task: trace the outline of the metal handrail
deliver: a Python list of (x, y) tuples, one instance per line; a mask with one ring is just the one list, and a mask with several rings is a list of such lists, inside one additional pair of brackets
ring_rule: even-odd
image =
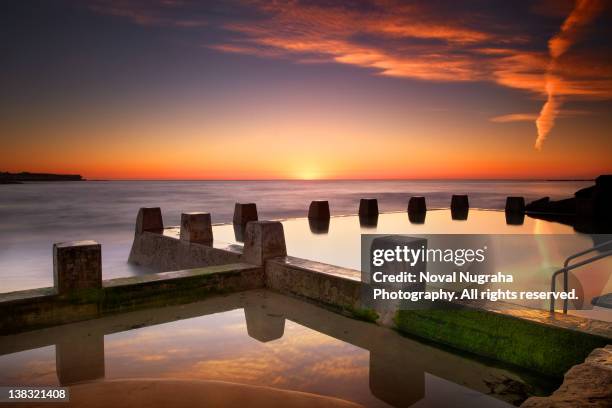
[[(612, 240), (610, 240), (592, 247), (588, 249), (574, 254), (568, 257), (565, 261), (563, 267), (564, 269), (568, 267), (571, 260), (575, 259), (587, 254), (596, 250), (607, 246), (612, 245)], [(564, 274), (564, 282), (563, 280), (564, 287), (564, 291), (567, 292), (568, 290), (568, 274), (566, 271)], [(563, 313), (567, 313), (568, 307), (568, 301), (566, 298), (564, 301)], [(558, 270), (553, 276), (553, 281), (559, 272)], [(550, 301), (554, 304), (554, 298)]]
[[(569, 271), (588, 264), (611, 255), (612, 255), (612, 250), (609, 250), (573, 265), (569, 266), (570, 261), (595, 250), (612, 244), (612, 240), (611, 240), (584, 251), (574, 254), (566, 259), (564, 263), (564, 267), (554, 272), (551, 281), (551, 292), (556, 292), (556, 276), (562, 272), (564, 275), (564, 291), (568, 292), (568, 275)], [(555, 299), (551, 297), (550, 312), (554, 314), (555, 308)], [(568, 299), (564, 299), (563, 313), (566, 314), (568, 309)]]

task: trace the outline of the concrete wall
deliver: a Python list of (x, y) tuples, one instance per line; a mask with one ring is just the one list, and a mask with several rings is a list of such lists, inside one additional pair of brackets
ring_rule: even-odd
[(183, 240), (157, 233), (146, 231), (135, 236), (128, 262), (148, 267), (157, 272), (162, 272), (183, 269), (220, 265), (231, 263), (241, 262), (241, 253), (215, 248), (209, 245)]
[(141, 308), (193, 302), (213, 295), (260, 288), (264, 286), (263, 268), (248, 264), (231, 264), (227, 265), (169, 272), (103, 281), (102, 289), (86, 289), (63, 295), (58, 294), (51, 288), (0, 294), (0, 334), (6, 334), (95, 318), (112, 313), (128, 311)]

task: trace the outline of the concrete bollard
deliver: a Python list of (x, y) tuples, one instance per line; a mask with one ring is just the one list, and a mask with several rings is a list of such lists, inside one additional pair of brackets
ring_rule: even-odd
[(378, 216), (379, 213), (377, 199), (373, 198), (360, 198), (359, 213), (359, 217), (369, 217)]
[(210, 213), (196, 212), (192, 212), (190, 213), (182, 213), (181, 218), (180, 239), (188, 242), (206, 244), (211, 244), (213, 240), (213, 234), (212, 230), (211, 217)]
[(451, 201), (451, 216), (453, 220), (467, 220), (469, 211), (469, 203), (467, 195), (453, 195)]
[(146, 231), (153, 232), (161, 232), (163, 229), (163, 221), (160, 207), (144, 207), (139, 209), (137, 216), (136, 227), (136, 235), (139, 235)]
[(524, 213), (525, 209), (525, 201), (523, 197), (512, 196), (508, 196), (506, 200), (505, 211), (509, 213), (518, 213), (516, 214)]
[(245, 262), (257, 265), (263, 265), (267, 259), (284, 256), (287, 255), (283, 224), (277, 221), (252, 221), (247, 224), (245, 234), (243, 257)]
[(421, 196), (414, 196), (409, 199), (408, 208), (408, 210), (407, 208), (409, 214), (421, 214), (426, 212), (427, 210), (425, 197)]
[(98, 289), (102, 287), (101, 245), (94, 241), (74, 241), (76, 242), (54, 243), (53, 250), (54, 286), (56, 291), (60, 294), (65, 294), (74, 290), (87, 289)]
[(308, 214), (308, 218), (312, 220), (324, 220), (330, 218), (330, 212), (329, 205), (328, 201), (322, 200), (316, 200), (311, 202)]
[(233, 219), (233, 224), (246, 224), (251, 221), (257, 221), (258, 217), (257, 208), (255, 203), (235, 203), (235, 209)]
[(451, 204), (451, 210), (455, 209), (456, 210), (465, 210), (469, 209), (469, 203), (468, 196), (466, 195), (452, 195)]

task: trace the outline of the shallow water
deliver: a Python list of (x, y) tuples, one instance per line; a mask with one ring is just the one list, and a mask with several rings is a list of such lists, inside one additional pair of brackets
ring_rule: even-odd
[[(425, 235), (432, 247), (444, 248), (448, 243), (449, 235), (427, 236), (429, 234), (471, 234), (470, 243), (461, 238), (461, 243), (473, 248), (489, 245), (487, 273), (500, 272), (514, 276), (513, 284), (488, 284), (490, 290), (503, 289), (534, 291), (549, 291), (552, 274), (563, 265), (565, 258), (571, 254), (587, 249), (600, 242), (612, 240), (611, 235), (593, 235), (578, 233), (570, 226), (525, 216), (520, 225), (509, 225), (503, 211), (493, 210), (470, 210), (466, 220), (454, 220), (450, 210), (433, 210), (427, 212), (425, 221), (421, 224), (411, 222), (406, 212), (380, 214), (376, 220), (368, 220), (367, 225), (356, 216), (332, 217), (328, 226), (315, 225), (306, 218), (296, 218), (283, 221), (288, 253), (293, 256), (354, 269), (355, 277), (360, 277), (361, 263), (361, 234), (408, 234), (412, 236)], [(569, 305), (572, 313), (612, 322), (612, 310), (592, 307), (591, 298), (612, 292), (612, 256), (579, 268), (570, 274), (570, 290), (576, 288), (580, 298), (579, 303)], [(235, 227), (231, 224), (214, 227), (214, 236), (219, 245), (226, 243), (238, 243)], [(514, 301), (510, 303), (543, 309), (549, 309), (549, 301)], [(557, 283), (560, 289), (562, 280), (560, 274)], [(557, 307), (563, 306), (559, 300)]]
[(401, 406), (423, 407), (453, 406), (508, 407), (521, 402), (530, 395), (548, 393), (559, 384), (528, 373), (493, 365), (489, 362), (457, 354), (406, 338), (389, 329), (347, 318), (295, 299), (262, 290), (212, 298), (199, 303), (135, 312), (0, 338), (0, 385), (65, 385), (95, 379), (144, 378), (217, 380), (271, 387), (333, 396), (363, 404), (368, 407)]
[[(181, 212), (196, 211), (210, 212), (215, 223), (231, 221), (234, 202), (257, 202), (261, 220), (305, 216), (310, 202), (315, 199), (329, 199), (332, 215), (357, 213), (359, 198), (370, 196), (379, 198), (380, 211), (404, 210), (411, 195), (425, 195), (429, 208), (448, 207), (452, 193), (468, 193), (472, 207), (489, 208), (502, 208), (507, 195), (523, 195), (528, 200), (545, 196), (560, 198), (570, 196), (578, 189), (593, 184), (591, 182), (443, 181), (107, 181), (94, 182), (71, 182), (37, 183), (18, 185), (0, 185), (0, 292), (4, 292), (52, 285), (52, 243), (93, 238), (103, 245), (103, 261), (104, 279), (148, 272), (144, 269), (132, 267), (126, 263), (133, 235), (135, 217), (139, 206), (161, 206), (166, 225), (178, 225)], [(470, 231), (473, 223), (471, 219), (464, 230)], [(444, 223), (434, 228), (444, 233)], [(426, 225), (430, 226), (433, 218), (428, 218)]]

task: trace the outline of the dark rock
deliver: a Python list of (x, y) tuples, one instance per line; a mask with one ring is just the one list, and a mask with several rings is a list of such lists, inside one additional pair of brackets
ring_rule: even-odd
[(584, 363), (572, 367), (565, 375), (563, 384), (550, 397), (533, 397), (526, 400), (520, 407), (525, 408), (545, 408), (606, 407), (610, 407), (612, 399), (612, 344), (602, 348), (595, 349), (587, 358)]
[(0, 172), (0, 183), (5, 184), (18, 184), (18, 182), (30, 181), (34, 182), (49, 181), (82, 181), (84, 180), (81, 175), (52, 174), (50, 173), (34, 173), (24, 172), (18, 173)]

